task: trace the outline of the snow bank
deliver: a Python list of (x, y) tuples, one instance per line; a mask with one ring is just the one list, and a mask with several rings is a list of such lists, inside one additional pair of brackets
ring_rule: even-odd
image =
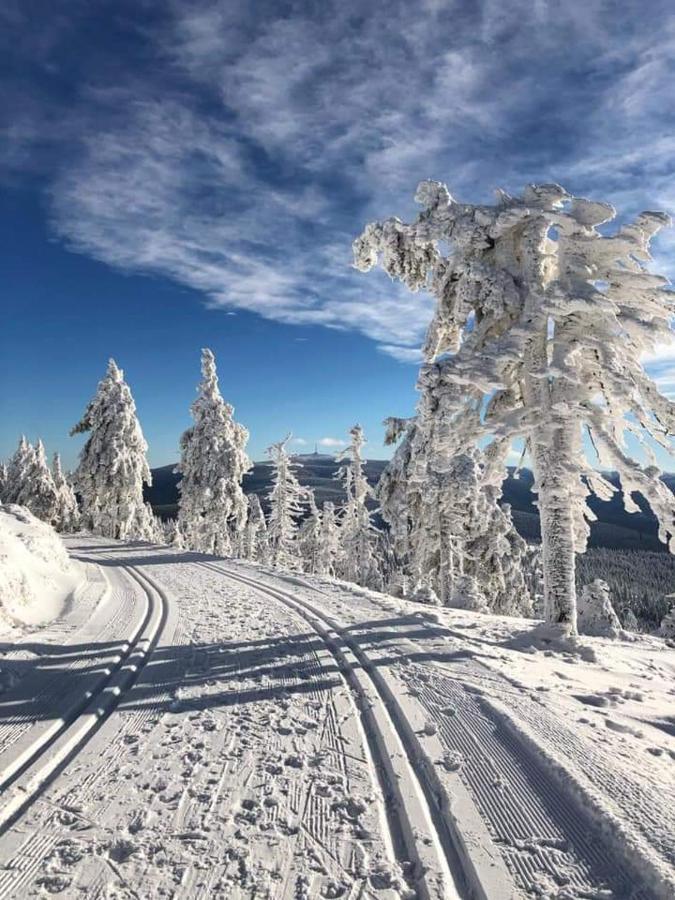
[(62, 610), (68, 598), (82, 579), (81, 567), (71, 561), (60, 538), (52, 528), (32, 515), (26, 508), (16, 505), (0, 505), (0, 626), (42, 624), (56, 617)]

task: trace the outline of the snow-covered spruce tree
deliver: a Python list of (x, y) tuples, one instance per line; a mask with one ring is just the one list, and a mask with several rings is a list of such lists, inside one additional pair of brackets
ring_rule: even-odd
[(15, 502), (27, 508), (39, 519), (53, 525), (58, 515), (58, 492), (48, 465), (43, 442), (39, 439), (32, 452), (25, 478), (16, 498)]
[(52, 464), (52, 474), (57, 493), (57, 509), (54, 524), (57, 531), (64, 532), (74, 532), (79, 526), (79, 511), (76, 496), (72, 486), (63, 472), (59, 453), (54, 453)]
[(191, 408), (194, 423), (181, 437), (181, 460), (175, 472), (181, 474), (178, 521), (186, 547), (199, 552), (230, 556), (233, 550), (233, 537), (241, 532), (246, 521), (247, 502), (241, 486), (244, 474), (252, 467), (245, 450), (248, 439), (248, 430), (233, 420), (233, 407), (224, 401), (219, 389), (214, 354), (208, 349), (203, 349), (201, 356), (202, 380), (198, 387), (198, 395)]
[(258, 494), (249, 494), (247, 498), (248, 504), (248, 512), (244, 535), (242, 551), (241, 555), (246, 559), (264, 564), (268, 564), (270, 554), (266, 522)]
[(374, 491), (368, 483), (364, 470), (362, 451), (365, 440), (361, 426), (357, 424), (350, 429), (351, 442), (349, 446), (337, 456), (337, 460), (347, 463), (339, 469), (338, 476), (343, 482), (346, 498), (345, 504), (341, 511), (339, 534), (340, 547), (337, 562), (337, 574), (344, 579), (366, 587), (381, 588), (381, 580), (376, 552), (377, 537), (378, 533), (372, 521), (372, 516), (367, 504), (367, 500), (374, 497)]
[(300, 525), (298, 533), (298, 540), (303, 567), (303, 571), (309, 574), (317, 574), (319, 570), (319, 560), (321, 544), (322, 526), (322, 515), (316, 504), (314, 492), (311, 488), (305, 487), (305, 497), (308, 507), (308, 514)]
[(0, 462), (0, 503), (6, 502), (4, 500), (4, 498), (7, 488), (8, 474), (7, 466), (4, 462)]
[(115, 539), (151, 539), (153, 524), (151, 508), (143, 501), (143, 484), (151, 484), (151, 476), (146, 458), (147, 446), (136, 413), (136, 408), (130, 389), (124, 380), (123, 373), (111, 358), (105, 376), (100, 383), (80, 422), (71, 431), (71, 435), (85, 433), (90, 434), (80, 454), (79, 464), (74, 475), (74, 486), (80, 498), (82, 526), (96, 534)]
[(7, 469), (7, 474), (2, 501), (7, 504), (14, 504), (19, 502), (19, 498), (27, 488), (29, 474), (35, 466), (35, 449), (28, 441), (22, 434), (16, 450), (10, 459)]
[(334, 504), (327, 500), (323, 506), (321, 513), (321, 519), (319, 535), (319, 543), (317, 561), (316, 574), (334, 576), (340, 544), (339, 540), (340, 536), (336, 517)]
[(421, 601), (517, 615), (529, 615), (532, 610), (531, 596), (522, 571), (527, 545), (515, 530), (508, 507), (500, 508), (498, 501), (503, 473), (496, 475), (489, 465), (491, 460), (473, 445), (458, 451), (442, 414), (442, 395), (432, 369), (424, 367), (418, 383), (421, 394), (417, 416), (410, 420), (387, 419), (386, 443), (395, 443), (404, 435), (391, 461), (383, 473), (377, 487), (381, 513), (390, 526), (394, 548), (404, 575), (409, 576), (408, 596)]
[(621, 633), (621, 623), (615, 611), (611, 601), (609, 585), (603, 580), (598, 578), (583, 586), (578, 603), (578, 628), (580, 633), (584, 634), (616, 638)]
[(298, 539), (298, 519), (302, 513), (307, 491), (300, 485), (294, 470), (300, 465), (287, 454), (286, 447), (292, 435), (288, 434), (284, 440), (273, 444), (267, 450), (274, 468), (272, 488), (269, 494), (268, 538), (270, 547), (270, 561), (274, 566), (294, 571), (302, 570), (302, 560)]
[[(675, 602), (670, 610), (663, 619), (660, 626), (659, 633), (665, 638), (669, 640), (675, 640)], [(669, 599), (675, 599), (675, 595), (670, 595)]]
[(176, 519), (172, 518), (163, 522), (163, 543), (176, 549), (183, 549), (184, 545), (182, 535)]
[(439, 302), (427, 339), (426, 356), (438, 360), (429, 366), (429, 375), (438, 381), (442, 417), (459, 453), (487, 434), (494, 438), (493, 459), (504, 463), (513, 438), (524, 437), (531, 458), (541, 518), (545, 617), (568, 632), (576, 629), (575, 554), (585, 549), (592, 514), (585, 502), (590, 491), (607, 498), (616, 490), (585, 458), (582, 430), (586, 430), (602, 466), (618, 470), (626, 509), (637, 509), (632, 493), (642, 493), (659, 521), (661, 539), (668, 543), (675, 531), (673, 495), (661, 480), (655, 463), (642, 467), (628, 455), (623, 439), (626, 432), (651, 437), (670, 451), (669, 439), (675, 428), (675, 405), (662, 396), (641, 365), (642, 353), (673, 337), (668, 325), (674, 309), (673, 295), (664, 289), (667, 280), (646, 271), (651, 237), (670, 220), (663, 213), (645, 213), (607, 237), (596, 229), (616, 214), (610, 205), (573, 197), (558, 185), (529, 186), (518, 199), (501, 192), (494, 207), (456, 203), (442, 183), (422, 181), (415, 197), (424, 209), (411, 225), (394, 218), (369, 225), (354, 244), (356, 266), (365, 272), (380, 262), (389, 275), (404, 282), (413, 292), (427, 287)]
[(167, 544), (165, 528), (162, 519), (156, 515), (152, 514), (149, 525), (147, 541), (148, 540), (158, 544), (163, 545)]

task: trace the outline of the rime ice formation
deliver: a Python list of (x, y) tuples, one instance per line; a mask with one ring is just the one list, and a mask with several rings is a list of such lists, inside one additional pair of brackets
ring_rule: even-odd
[(30, 476), (35, 464), (35, 449), (22, 434), (16, 450), (9, 461), (3, 491), (2, 502), (6, 504), (14, 504), (18, 502), (20, 497), (25, 493)]
[(247, 496), (248, 506), (247, 520), (243, 538), (242, 556), (247, 559), (265, 564), (269, 562), (269, 545), (267, 531), (267, 525), (258, 494), (251, 494)]
[(341, 512), (339, 535), (340, 546), (338, 560), (338, 573), (342, 578), (364, 586), (374, 588), (381, 587), (381, 581), (376, 553), (377, 532), (372, 522), (371, 513), (367, 506), (367, 500), (375, 495), (364, 474), (362, 451), (365, 440), (362, 427), (357, 424), (350, 429), (351, 444), (337, 456), (337, 460), (345, 462), (337, 474), (343, 481), (346, 497), (346, 502)]
[(596, 228), (616, 215), (611, 205), (573, 197), (557, 184), (531, 185), (517, 198), (500, 191), (493, 207), (457, 203), (442, 183), (427, 181), (420, 183), (415, 198), (423, 209), (411, 225), (394, 218), (369, 225), (354, 243), (355, 265), (364, 272), (378, 265), (413, 291), (428, 289), (437, 299), (436, 313), (427, 335), (425, 351), (430, 363), (422, 369), (421, 382), (432, 382), (437, 405), (434, 414), (452, 455), (464, 453), (482, 437), (490, 435), (488, 472), (503, 466), (513, 438), (524, 437), (531, 459), (541, 515), (545, 617), (570, 632), (576, 628), (575, 553), (584, 551), (593, 514), (585, 503), (590, 492), (608, 498), (616, 489), (595, 470), (585, 456), (581, 431), (587, 431), (601, 467), (618, 470), (626, 509), (637, 509), (631, 494), (638, 491), (646, 498), (659, 522), (661, 540), (669, 544), (675, 532), (675, 502), (652, 458), (644, 468), (629, 456), (623, 440), (628, 431), (643, 440), (645, 434), (670, 451), (669, 439), (675, 428), (675, 405), (662, 396), (641, 365), (641, 355), (673, 337), (668, 323), (675, 307), (665, 279), (647, 271), (650, 239), (670, 220), (663, 213), (647, 212), (607, 237)]
[(307, 493), (298, 481), (294, 469), (300, 465), (288, 455), (286, 447), (292, 435), (288, 434), (284, 440), (273, 444), (267, 450), (274, 468), (273, 483), (269, 496), (268, 538), (270, 546), (271, 562), (275, 566), (292, 571), (302, 571), (302, 561), (298, 539), (298, 520), (302, 512)]
[(58, 532), (71, 532), (77, 530), (79, 523), (79, 511), (76, 496), (72, 486), (64, 474), (62, 469), (60, 455), (56, 452), (53, 457), (52, 468), (52, 475), (57, 494), (57, 502), (54, 526)]
[(310, 487), (305, 487), (305, 495), (308, 508), (308, 514), (300, 526), (298, 533), (298, 540), (303, 563), (303, 571), (309, 574), (317, 574), (319, 570), (319, 562), (321, 549), (322, 529), (321, 513), (317, 507), (314, 492)]
[(620, 621), (615, 611), (611, 601), (609, 584), (599, 578), (585, 585), (580, 594), (578, 604), (578, 628), (581, 634), (595, 635), (609, 637), (617, 637), (622, 630)]
[(424, 383), (417, 418), (407, 421), (388, 419), (387, 443), (394, 443), (404, 434), (391, 462), (385, 470), (377, 487), (383, 517), (390, 525), (396, 555), (411, 578), (410, 596), (429, 602), (492, 611), (515, 615), (529, 615), (532, 611), (531, 595), (523, 573), (528, 567), (526, 543), (515, 530), (507, 507), (501, 509), (497, 502), (500, 487), (487, 480), (485, 456), (474, 447), (467, 447), (465, 452), (457, 453), (449, 442), (449, 434), (437, 419), (435, 395)]
[(130, 389), (124, 380), (123, 373), (111, 358), (105, 378), (100, 382), (95, 396), (88, 406), (81, 421), (71, 430), (71, 434), (89, 433), (74, 477), (75, 487), (81, 499), (82, 526), (96, 534), (114, 539), (151, 538), (153, 526), (151, 509), (143, 500), (143, 484), (151, 484), (151, 476), (146, 457), (147, 447), (136, 413), (136, 408)]
[(0, 501), (6, 504), (17, 504), (23, 506), (39, 519), (52, 525), (59, 531), (75, 530), (79, 524), (79, 513), (74, 490), (63, 474), (59, 455), (55, 453), (52, 470), (48, 467), (44, 445), (40, 439), (34, 447), (22, 436), (8, 467), (2, 465), (0, 484)]
[(27, 458), (27, 468), (23, 475), (23, 479), (17, 491), (15, 502), (27, 508), (40, 520), (52, 525), (55, 521), (58, 513), (58, 492), (48, 465), (43, 441), (39, 440), (34, 447), (29, 447)]
[(224, 401), (219, 389), (214, 354), (208, 349), (203, 349), (201, 358), (202, 380), (198, 388), (198, 395), (191, 408), (194, 424), (181, 436), (181, 459), (176, 471), (181, 474), (178, 522), (185, 546), (200, 552), (228, 555), (232, 553), (235, 536), (241, 532), (246, 521), (248, 506), (241, 485), (243, 476), (252, 466), (245, 452), (249, 432), (233, 419), (233, 408)]
[(336, 560), (338, 556), (340, 543), (339, 544), (340, 535), (335, 513), (335, 508), (333, 502), (325, 501), (321, 513), (321, 525), (318, 558), (317, 563), (317, 574), (331, 576), (335, 575)]
[[(675, 640), (675, 603), (674, 603), (667, 615), (663, 619), (660, 626), (660, 632), (662, 636), (668, 639)], [(672, 594), (670, 599), (675, 599)]]

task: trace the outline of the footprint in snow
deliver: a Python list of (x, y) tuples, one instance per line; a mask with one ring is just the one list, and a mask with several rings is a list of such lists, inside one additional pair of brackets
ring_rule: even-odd
[(446, 751), (441, 761), (441, 765), (449, 772), (454, 772), (458, 771), (462, 768), (464, 760), (462, 754), (457, 751)]

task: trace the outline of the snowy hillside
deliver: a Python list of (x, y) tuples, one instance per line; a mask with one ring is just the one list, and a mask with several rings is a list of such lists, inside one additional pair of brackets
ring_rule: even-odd
[(20, 679), (1, 698), (5, 726), (0, 734), (3, 804), (0, 814), (0, 896), (240, 898), (450, 898), (454, 897), (667, 898), (675, 891), (675, 741), (672, 716), (675, 651), (658, 638), (590, 639), (559, 645), (520, 620), (455, 610), (420, 611), (420, 606), (328, 579), (283, 575), (249, 564), (156, 547), (85, 536), (67, 539), (73, 556), (104, 569), (111, 594), (86, 621), (54, 623), (38, 657), (23, 666)]
[(50, 526), (38, 519), (23, 507), (14, 505), (0, 505), (0, 627), (6, 628), (12, 625), (45, 623), (61, 613), (67, 600), (83, 579), (82, 565), (70, 559), (60, 538)]

